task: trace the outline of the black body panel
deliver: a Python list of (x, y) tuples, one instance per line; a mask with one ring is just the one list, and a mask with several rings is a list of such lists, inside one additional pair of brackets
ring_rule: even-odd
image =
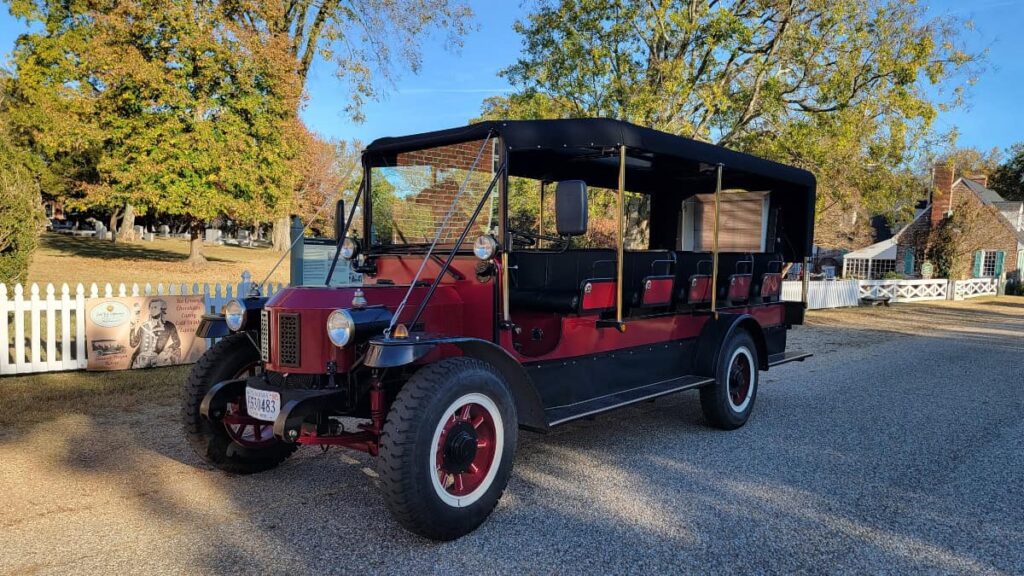
[(624, 349), (611, 352), (567, 359), (525, 364), (526, 369), (537, 389), (545, 409), (549, 409), (579, 403), (657, 382), (669, 380), (693, 374), (692, 358), (698, 340), (689, 339)]

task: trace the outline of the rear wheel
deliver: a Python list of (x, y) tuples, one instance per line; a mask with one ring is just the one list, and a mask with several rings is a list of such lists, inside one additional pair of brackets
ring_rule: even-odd
[(504, 491), (510, 475), (517, 442), (517, 422), (513, 398), (499, 373), (489, 365), (473, 358), (459, 357), (446, 359), (420, 369), (403, 387), (392, 406), (381, 438), (379, 468), (386, 503), (397, 521), (414, 533), (436, 540), (451, 540), (471, 532), (490, 515)]
[(253, 421), (247, 417), (243, 397), (228, 403), (223, 422), (211, 423), (200, 414), (200, 404), (211, 386), (220, 382), (256, 374), (260, 368), (259, 352), (246, 334), (236, 333), (223, 338), (207, 351), (193, 367), (184, 388), (182, 414), (186, 435), (195, 452), (207, 462), (220, 469), (235, 473), (255, 473), (276, 467), (297, 449), (296, 445), (281, 442), (273, 434), (273, 423)]
[(752, 412), (759, 380), (757, 348), (751, 335), (746, 330), (738, 330), (728, 338), (719, 355), (715, 384), (701, 389), (700, 398), (703, 413), (711, 425), (721, 429), (730, 430), (738, 428), (744, 425)]

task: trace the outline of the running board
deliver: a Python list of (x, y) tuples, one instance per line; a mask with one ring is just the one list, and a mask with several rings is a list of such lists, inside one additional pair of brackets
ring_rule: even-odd
[(546, 419), (551, 427), (639, 402), (656, 398), (669, 394), (699, 387), (714, 382), (713, 378), (692, 375), (671, 379), (576, 403), (554, 407), (545, 410)]
[(771, 355), (768, 358), (768, 362), (769, 368), (790, 362), (797, 361), (802, 361), (812, 356), (814, 354), (794, 351), (792, 352), (787, 352)]

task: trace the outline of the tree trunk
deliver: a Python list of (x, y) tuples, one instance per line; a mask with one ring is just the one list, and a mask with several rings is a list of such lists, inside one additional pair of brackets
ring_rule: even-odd
[(135, 213), (134, 208), (130, 203), (126, 203), (120, 228), (117, 234), (120, 240), (125, 241), (135, 240), (134, 225), (135, 227)]
[(116, 242), (118, 235), (117, 222), (120, 215), (120, 209), (115, 209), (111, 212), (108, 229), (111, 235), (111, 241)]
[(194, 221), (189, 228), (190, 232), (190, 247), (189, 256), (187, 260), (194, 267), (201, 267), (208, 263), (202, 252), (202, 233), (203, 227), (201, 221)]
[(273, 250), (279, 252), (283, 252), (287, 250), (290, 244), (290, 230), (289, 217), (286, 215), (275, 219), (273, 226)]

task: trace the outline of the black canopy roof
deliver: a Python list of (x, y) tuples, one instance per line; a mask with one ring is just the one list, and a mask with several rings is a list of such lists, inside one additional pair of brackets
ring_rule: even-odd
[(612, 119), (579, 119), (486, 121), (461, 127), (406, 136), (381, 138), (374, 141), (363, 152), (364, 163), (370, 166), (393, 166), (399, 153), (483, 139), (490, 134), (501, 138), (508, 153), (509, 175), (552, 181), (583, 179), (591, 186), (615, 189), (618, 181), (618, 146), (627, 146), (626, 188), (630, 191), (670, 197), (685, 197), (715, 191), (715, 165), (723, 164), (723, 189), (771, 190), (773, 207), (782, 207), (779, 225), (784, 228), (790, 245), (786, 251), (795, 259), (810, 255), (813, 232), (816, 180), (810, 172), (718, 146)]

